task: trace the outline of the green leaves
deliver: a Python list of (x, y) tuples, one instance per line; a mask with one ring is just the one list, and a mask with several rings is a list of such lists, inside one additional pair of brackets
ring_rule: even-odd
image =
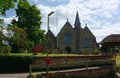
[[(40, 15), (41, 13), (39, 9), (36, 9), (38, 8), (34, 5), (30, 5), (28, 1), (26, 0), (19, 0), (18, 3), (16, 10), (16, 16), (18, 19), (19, 20), (14, 19), (12, 20), (11, 25), (12, 26), (16, 26), (23, 29), (26, 33), (27, 35), (26, 37), (28, 45), (29, 45), (29, 49), (30, 48), (34, 45), (38, 44), (41, 39), (43, 39), (45, 31), (43, 29), (42, 31), (40, 26), (42, 22), (41, 23), (41, 19), (42, 17)], [(13, 34), (14, 36), (18, 35), (19, 36), (14, 38), (18, 39), (16, 38), (18, 38), (19, 42), (20, 41), (18, 37), (20, 37), (18, 33), (17, 34), (16, 30), (19, 30), (17, 29), (13, 30), (15, 31)], [(18, 41), (17, 43), (19, 44)], [(23, 39), (24, 41), (24, 38)]]
[(16, 1), (17, 3), (17, 0), (1, 0), (0, 3), (0, 14), (5, 16), (5, 15), (6, 10), (10, 10), (8, 9), (14, 8), (15, 4)]
[(8, 38), (9, 36), (11, 40), (9, 41), (15, 42), (17, 45), (22, 47), (23, 46), (27, 43), (26, 42), (27, 38), (26, 40), (27, 34), (23, 29), (16, 26), (10, 26), (7, 28), (8, 32)]

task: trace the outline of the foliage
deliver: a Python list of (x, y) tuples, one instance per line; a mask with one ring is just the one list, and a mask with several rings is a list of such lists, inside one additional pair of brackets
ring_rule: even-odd
[[(40, 29), (40, 26), (42, 22), (41, 23), (41, 18), (40, 14), (41, 14), (40, 12), (35, 5), (33, 5), (31, 6), (28, 2), (27, 0), (2, 0), (0, 4), (0, 14), (4, 16), (5, 16), (6, 13), (5, 12), (10, 9), (13, 8), (14, 8), (15, 4), (15, 2), (19, 2), (17, 3), (16, 14), (18, 18), (18, 20), (17, 22), (15, 18), (14, 20), (13, 18), (12, 23), (8, 29), (7, 28), (8, 32), (7, 37), (0, 39), (0, 42), (4, 41), (2, 40), (8, 41), (8, 42), (12, 49), (11, 48), (12, 52), (20, 52), (21, 50), (23, 51), (27, 49), (29, 53), (29, 50), (30, 52), (32, 46), (40, 42), (40, 38), (42, 39), (44, 36), (44, 31)], [(1, 18), (0, 21), (0, 30), (2, 31), (4, 29), (2, 25), (4, 22)]]
[[(75, 54), (48, 54), (50, 56), (66, 56), (64, 57), (71, 56), (85, 56), (85, 55)], [(21, 55), (24, 56), (32, 56), (32, 53), (10, 53), (10, 55), (21, 56)], [(39, 54), (35, 56), (47, 56), (47, 54), (38, 53)], [(87, 56), (97, 56), (95, 55), (91, 55), (93, 54), (89, 55), (86, 55)], [(99, 56), (101, 55), (96, 55)]]
[(11, 24), (14, 25), (18, 26), (19, 27), (24, 29), (28, 35), (27, 38), (30, 42), (31, 44), (31, 46), (38, 44), (40, 39), (43, 39), (44, 33), (44, 31), (40, 29), (40, 26), (42, 22), (41, 21), (41, 15), (40, 17), (41, 11), (40, 13), (39, 9), (36, 9), (38, 8), (34, 5), (31, 6), (28, 2), (27, 0), (20, 0), (18, 3), (16, 10), (16, 14), (18, 18), (18, 21), (14, 19), (13, 19)]
[(0, 45), (3, 45), (2, 42), (5, 38), (3, 32), (4, 27), (3, 26), (4, 20), (2, 19), (0, 19)]
[(8, 10), (12, 8), (14, 8), (15, 4), (16, 1), (17, 3), (17, 0), (1, 0), (0, 3), (0, 15), (4, 15), (5, 17), (5, 13), (7, 9)]
[(8, 32), (7, 35), (9, 43), (9, 44), (12, 48), (12, 52), (20, 52), (18, 51), (22, 48), (25, 48), (27, 45), (27, 38), (26, 40), (27, 35), (25, 31), (23, 29), (16, 26), (10, 26), (7, 28)]
[(119, 53), (120, 51), (120, 46), (115, 46), (115, 53)]
[(94, 52), (92, 53), (95, 54), (99, 54), (100, 52), (98, 48), (95, 48)]
[[(3, 26), (4, 20), (2, 19), (0, 19), (0, 26)], [(1, 27), (0, 29), (1, 31)]]
[(44, 50), (43, 46), (39, 45), (35, 45), (32, 49), (33, 54), (41, 53), (45, 51)]
[[(7, 38), (3, 33), (4, 27), (3, 23), (4, 25), (4, 20), (0, 18), (0, 54), (7, 54), (11, 51), (11, 47), (6, 45), (4, 45), (3, 41), (6, 41), (7, 39)], [(10, 9), (13, 8), (14, 8), (15, 4), (16, 1), (17, 3), (17, 0), (1, 0), (0, 3), (0, 15), (6, 16), (5, 15), (7, 14), (5, 12)]]
[(24, 72), (28, 72), (29, 70), (29, 64), (33, 63), (32, 62), (35, 58), (36, 57), (28, 56), (13, 56), (3, 55), (5, 56), (1, 55), (0, 56), (0, 73), (11, 73)]
[(5, 42), (7, 39), (7, 38), (4, 34), (3, 32), (5, 28), (3, 25), (4, 24), (4, 20), (2, 19), (0, 19), (0, 54), (4, 55), (5, 54), (9, 54), (11, 51), (11, 47), (7, 45), (4, 44), (3, 41)]
[(0, 46), (0, 54), (5, 55), (6, 55), (10, 54), (11, 50), (11, 47), (6, 45), (2, 45), (4, 46)]
[(116, 66), (119, 71), (120, 71), (120, 55), (117, 55), (116, 58)]

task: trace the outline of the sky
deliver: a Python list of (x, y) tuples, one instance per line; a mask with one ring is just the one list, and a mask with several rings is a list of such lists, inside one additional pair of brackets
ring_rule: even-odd
[[(31, 5), (36, 5), (39, 10), (40, 8), (42, 18), (42, 22), (43, 22), (41, 26), (42, 29), (47, 30), (47, 15), (52, 11), (54, 11), (54, 15), (53, 13), (50, 17), (50, 27), (51, 31), (55, 34), (55, 37), (57, 34), (64, 25), (66, 22), (68, 17), (68, 21), (72, 24), (70, 25), (74, 26), (76, 13), (78, 11), (81, 24), (81, 27), (84, 29), (86, 22), (88, 27), (95, 36), (97, 41), (98, 42), (99, 42), (107, 36), (111, 34), (120, 34), (120, 0), (27, 0), (29, 1)], [(0, 18), (4, 18), (5, 24), (9, 24), (10, 23), (12, 18), (16, 16), (15, 11), (16, 10), (10, 10), (6, 12), (6, 17), (4, 17), (0, 16)]]

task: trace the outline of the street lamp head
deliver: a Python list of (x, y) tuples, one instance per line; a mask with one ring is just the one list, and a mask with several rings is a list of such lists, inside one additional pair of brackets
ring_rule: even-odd
[(54, 12), (55, 11), (51, 11), (48, 15), (49, 16), (53, 14)]

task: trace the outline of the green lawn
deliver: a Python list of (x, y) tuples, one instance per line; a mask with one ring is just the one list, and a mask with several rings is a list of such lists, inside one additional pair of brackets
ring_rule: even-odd
[[(47, 56), (47, 54), (38, 53), (37, 55), (33, 55), (33, 53), (11, 53), (8, 55), (13, 56)], [(83, 56), (85, 55), (79, 54), (48, 54), (48, 56)], [(86, 56), (95, 56), (92, 54), (88, 55)]]
[(116, 66), (119, 67), (120, 67), (120, 55), (117, 55), (116, 58)]
[[(47, 56), (47, 54), (38, 53), (37, 55), (33, 55), (33, 53), (10, 53), (9, 55), (22, 56)], [(48, 54), (48, 56), (81, 56), (78, 54)]]

